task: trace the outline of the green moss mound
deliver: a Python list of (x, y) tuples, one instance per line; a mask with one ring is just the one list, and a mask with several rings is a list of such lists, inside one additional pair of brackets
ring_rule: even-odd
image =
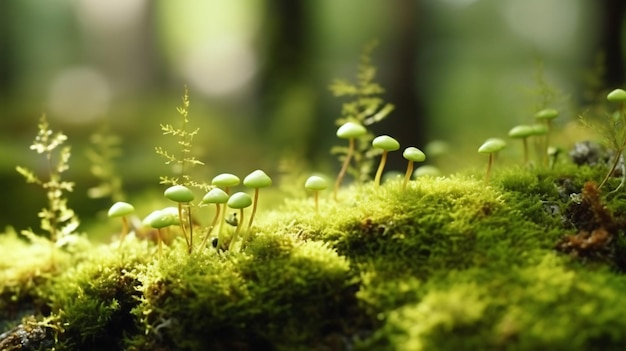
[(490, 184), (470, 172), (442, 178), (425, 177), (413, 182), (403, 191), (401, 180), (389, 181), (379, 187), (369, 184), (342, 190), (338, 202), (321, 198), (318, 213), (311, 199), (288, 200), (274, 212), (260, 214), (242, 251), (195, 250), (190, 256), (181, 237), (159, 252), (153, 243), (129, 236), (122, 244), (94, 245), (84, 242), (66, 247), (51, 247), (45, 240), (30, 242), (13, 233), (0, 236), (0, 245), (12, 254), (0, 258), (0, 320), (5, 333), (0, 335), (1, 349), (112, 350), (422, 350), (619, 350), (625, 345), (626, 283), (619, 257), (624, 248), (624, 205), (620, 193), (594, 199), (580, 192), (589, 179), (601, 179), (602, 170), (565, 166), (552, 170), (509, 169), (494, 173)]

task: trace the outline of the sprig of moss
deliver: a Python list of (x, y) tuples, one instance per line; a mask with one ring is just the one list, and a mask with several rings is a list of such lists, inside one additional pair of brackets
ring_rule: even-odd
[[(342, 79), (337, 79), (328, 87), (336, 97), (347, 97), (351, 100), (343, 103), (340, 116), (336, 120), (336, 125), (340, 126), (349, 121), (356, 122), (366, 127), (382, 121), (394, 110), (394, 104), (386, 103), (381, 96), (386, 90), (375, 80), (377, 71), (371, 60), (372, 53), (378, 44), (377, 41), (372, 41), (364, 47), (357, 70), (356, 82), (352, 82)], [(374, 166), (374, 159), (380, 152), (371, 149), (371, 142), (375, 136), (369, 132), (357, 139), (354, 156), (354, 166), (349, 166), (348, 171), (357, 181), (362, 182), (369, 179)], [(339, 160), (343, 161), (347, 155), (348, 148), (343, 146), (336, 146), (331, 149), (331, 153), (339, 155)]]
[[(46, 116), (42, 115), (38, 127), (38, 134), (30, 148), (38, 153), (45, 155), (48, 170), (47, 179), (42, 179), (29, 169), (21, 166), (16, 167), (17, 172), (23, 175), (28, 183), (38, 184), (45, 191), (48, 202), (48, 206), (39, 212), (38, 216), (41, 220), (41, 229), (49, 234), (50, 241), (61, 244), (73, 234), (79, 225), (79, 220), (74, 211), (67, 206), (67, 199), (64, 192), (73, 192), (74, 182), (62, 180), (62, 174), (69, 169), (69, 159), (71, 155), (70, 146), (62, 146), (67, 140), (67, 136), (60, 132), (54, 132), (50, 129)], [(30, 230), (21, 232), (28, 236), (36, 235)]]
[(160, 124), (163, 135), (170, 135), (178, 139), (177, 143), (180, 147), (178, 156), (175, 153), (169, 152), (160, 146), (155, 147), (156, 153), (165, 159), (165, 165), (172, 165), (177, 176), (172, 177), (164, 176), (160, 176), (160, 184), (192, 186), (206, 191), (210, 188), (209, 184), (193, 181), (188, 173), (190, 168), (199, 165), (205, 164), (192, 155), (192, 146), (193, 138), (199, 133), (199, 128), (189, 131), (187, 130), (189, 122), (188, 116), (190, 103), (188, 89), (185, 85), (182, 101), (182, 106), (176, 108), (182, 123), (181, 128), (176, 128), (170, 124)]
[(90, 136), (90, 140), (93, 146), (86, 151), (86, 155), (91, 163), (90, 173), (101, 182), (97, 185), (88, 189), (88, 196), (91, 198), (102, 198), (109, 197), (115, 202), (122, 201), (126, 198), (122, 188), (122, 180), (118, 173), (115, 163), (115, 159), (119, 158), (122, 152), (120, 147), (121, 143), (121, 138), (113, 133), (110, 129), (109, 125), (103, 125), (102, 129)]

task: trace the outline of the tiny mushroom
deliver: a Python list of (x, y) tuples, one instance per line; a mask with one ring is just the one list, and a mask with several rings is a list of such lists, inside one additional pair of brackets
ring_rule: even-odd
[(552, 120), (556, 118), (560, 114), (556, 109), (548, 108), (541, 110), (535, 114), (535, 118), (540, 121), (544, 121), (547, 128), (545, 139), (545, 144), (542, 148), (542, 157), (544, 164), (547, 162), (547, 150), (549, 146), (550, 142), (550, 135), (552, 128)]
[(613, 89), (607, 96), (607, 101), (615, 103), (622, 103), (626, 102), (626, 92), (622, 89)]
[(388, 152), (397, 150), (401, 147), (397, 140), (387, 135), (383, 135), (375, 138), (372, 142), (372, 146), (378, 149), (382, 149), (383, 151), (379, 165), (376, 174), (374, 182), (376, 186), (380, 185), (381, 176), (386, 162)]
[(243, 184), (247, 187), (255, 189), (253, 205), (252, 211), (248, 225), (248, 232), (250, 231), (256, 212), (258, 204), (259, 190), (261, 188), (268, 187), (272, 185), (272, 180), (264, 171), (260, 170), (255, 170), (243, 179)]
[[(211, 232), (217, 223), (221, 210), (221, 204), (226, 204), (229, 198), (227, 193), (219, 188), (214, 188), (207, 192), (200, 203), (205, 204), (215, 204), (216, 208), (216, 212), (213, 220), (200, 246), (200, 250), (204, 249)], [(220, 221), (218, 231), (217, 245), (221, 246), (222, 242), (221, 233), (221, 223)]]
[(512, 128), (508, 133), (508, 137), (515, 139), (522, 139), (523, 145), (523, 162), (525, 166), (529, 160), (528, 152), (529, 154), (528, 147), (528, 137), (529, 137), (535, 134), (535, 130), (533, 126), (525, 125), (519, 125)]
[[(244, 209), (252, 205), (252, 198), (247, 194), (243, 192), (237, 192), (230, 197), (227, 203), (228, 207), (240, 210), (239, 215), (240, 213), (238, 224), (229, 246), (229, 250), (233, 249), (234, 245), (241, 228), (244, 217)], [(246, 236), (242, 242), (242, 246), (245, 242)]]
[(114, 218), (121, 217), (123, 229), (122, 227), (122, 233), (119, 246), (121, 247), (123, 241), (125, 237), (129, 231), (129, 226), (128, 221), (126, 217), (135, 211), (134, 207), (130, 204), (125, 202), (115, 202), (108, 211), (108, 218)]
[(422, 162), (426, 159), (426, 155), (419, 149), (415, 147), (407, 147), (403, 153), (403, 157), (408, 160), (407, 170), (406, 170), (403, 183), (403, 189), (405, 189), (407, 184), (410, 179), (412, 175), (414, 166), (414, 162)]
[(545, 135), (548, 133), (548, 129), (546, 125), (545, 124), (541, 124), (537, 123), (531, 126), (533, 132), (532, 135), (535, 136), (540, 136)]
[(218, 175), (213, 178), (211, 184), (221, 188), (228, 194), (231, 187), (237, 186), (240, 182), (240, 178), (233, 174), (227, 173), (223, 173)]
[(550, 146), (547, 151), (548, 155), (550, 158), (550, 169), (553, 169), (557, 162), (559, 155), (563, 153), (563, 149), (559, 147), (556, 147)]
[[(165, 190), (164, 195), (167, 198), (178, 203), (178, 215), (180, 223), (180, 227), (188, 246), (188, 253), (191, 254), (193, 245), (193, 226), (189, 204), (195, 197), (192, 191), (184, 185), (174, 185)], [(187, 215), (186, 220), (183, 220), (183, 210), (185, 210)], [(189, 228), (189, 234), (188, 236), (185, 227), (185, 222)]]
[(165, 209), (163, 210), (156, 210), (152, 212), (144, 218), (143, 223), (145, 225), (147, 225), (157, 230), (157, 238), (159, 257), (162, 253), (162, 242), (163, 240), (162, 229), (172, 225), (176, 224), (176, 215), (170, 211)]
[(425, 166), (418, 167), (413, 173), (413, 177), (417, 178), (430, 176), (431, 177), (436, 177), (441, 175), (441, 171), (435, 166), (431, 165), (423, 165)]
[[(212, 185), (219, 187), (223, 189), (227, 195), (230, 195), (230, 188), (239, 185), (240, 181), (240, 178), (233, 174), (229, 173), (223, 173), (214, 177), (211, 181)], [(219, 228), (218, 237), (222, 236), (221, 235), (222, 226), (221, 225), (225, 220), (226, 211), (222, 211), (222, 216), (220, 220), (220, 224)], [(221, 244), (218, 245), (222, 246)]]
[(327, 180), (322, 177), (314, 175), (308, 178), (305, 183), (305, 188), (310, 191), (314, 191), (315, 210), (317, 214), (318, 211), (318, 205), (319, 191), (324, 190), (328, 187)]
[(549, 126), (549, 122), (557, 117), (559, 113), (558, 110), (550, 108), (546, 108), (548, 109), (543, 109), (539, 111), (535, 114), (535, 118), (539, 120), (543, 120), (547, 121)]
[(342, 181), (344, 177), (353, 154), (355, 149), (355, 142), (356, 138), (363, 136), (367, 133), (367, 129), (359, 123), (353, 122), (347, 122), (338, 128), (336, 133), (337, 137), (349, 140), (349, 147), (346, 155), (341, 169), (337, 177), (334, 189), (334, 198), (337, 202), (337, 194)]
[(494, 154), (506, 147), (506, 143), (503, 140), (495, 138), (491, 138), (486, 141), (479, 147), (478, 152), (481, 153), (485, 153), (489, 154), (489, 158), (485, 181), (488, 184), (493, 161)]

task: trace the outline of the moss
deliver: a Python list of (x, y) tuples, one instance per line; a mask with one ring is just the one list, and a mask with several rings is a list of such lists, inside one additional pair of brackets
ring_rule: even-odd
[(41, 239), (31, 243), (25, 237), (21, 237), (9, 228), (6, 233), (0, 236), (0, 247), (2, 251), (0, 258), (0, 331), (8, 329), (20, 323), (22, 318), (29, 315), (47, 313), (46, 299), (41, 296), (41, 287), (69, 265), (69, 256), (66, 252), (59, 250), (46, 239)]
[(96, 247), (91, 249), (87, 257), (52, 280), (43, 288), (42, 295), (47, 298), (58, 340), (61, 345), (60, 350), (74, 350), (79, 349), (102, 350), (120, 349), (123, 344), (123, 335), (135, 332), (135, 318), (129, 311), (138, 304), (139, 294), (137, 290), (139, 283), (137, 276), (139, 271), (151, 254), (146, 245), (135, 240), (127, 240), (122, 250), (118, 250), (118, 245)]
[(317, 337), (329, 337), (349, 325), (343, 313), (356, 304), (354, 296), (354, 282), (351, 278), (348, 262), (325, 244), (317, 241), (299, 241), (288, 237), (273, 235), (258, 236), (245, 253), (227, 252), (220, 255), (212, 251), (200, 254), (196, 257), (174, 252), (164, 260), (152, 263), (141, 277), (143, 298), (135, 313), (143, 322), (150, 344), (194, 350), (213, 349), (255, 349), (259, 345), (279, 349), (293, 349), (294, 345), (301, 345), (305, 350), (307, 345), (320, 342)]
[(481, 171), (463, 173), (448, 177), (426, 177), (402, 187), (402, 180), (391, 180), (378, 187), (368, 184), (342, 190), (339, 203), (321, 199), (317, 213), (308, 199), (291, 199), (271, 212), (264, 210), (240, 251), (195, 250), (190, 256), (181, 235), (157, 256), (155, 244), (129, 236), (120, 250), (116, 242), (110, 245), (82, 244), (65, 249), (51, 248), (48, 241), (29, 243), (13, 233), (0, 236), (0, 243), (8, 254), (0, 257), (0, 316), (9, 334), (0, 334), (0, 343), (7, 343), (21, 333), (27, 333), (32, 348), (54, 345), (57, 350), (91, 349), (162, 350), (454, 350), (463, 349), (492, 350), (610, 350), (623, 348), (626, 280), (614, 261), (556, 252), (557, 243), (580, 230), (583, 222), (610, 229), (616, 244), (605, 254), (618, 258), (624, 245), (624, 209), (622, 194), (603, 195), (571, 215), (586, 181), (602, 177), (602, 169), (564, 165), (553, 170), (519, 168), (496, 171), (487, 187)]
[(563, 350), (617, 350), (623, 348), (623, 337), (621, 333), (625, 325), (622, 308), (625, 297), (620, 292), (626, 282), (624, 278), (605, 271), (590, 272), (581, 266), (569, 267), (567, 259), (548, 253), (536, 263), (523, 267), (514, 267), (507, 271), (489, 271), (474, 269), (453, 272), (433, 280), (423, 286), (423, 296), (416, 302), (406, 304), (389, 312), (385, 326), (379, 330), (373, 338), (360, 345), (362, 349), (415, 350), (453, 350), (458, 349), (533, 350), (540, 349)]

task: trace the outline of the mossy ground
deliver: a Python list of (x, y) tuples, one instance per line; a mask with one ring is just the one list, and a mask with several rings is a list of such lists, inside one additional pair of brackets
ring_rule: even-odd
[(586, 221), (598, 221), (589, 210), (571, 207), (581, 203), (579, 193), (587, 181), (601, 179), (604, 169), (561, 165), (555, 170), (497, 169), (488, 186), (480, 176), (470, 172), (442, 178), (422, 177), (403, 190), (399, 179), (375, 187), (371, 184), (349, 188), (339, 194), (340, 201), (322, 200), (317, 214), (311, 199), (288, 200), (274, 211), (259, 212), (250, 239), (241, 251), (217, 252), (211, 248), (188, 255), (182, 239), (176, 240), (159, 255), (153, 242), (127, 237), (120, 250), (118, 242), (101, 246), (82, 241), (67, 249), (52, 248), (44, 241), (29, 243), (15, 234), (0, 235), (0, 325), (2, 349), (109, 350), (358, 350), (623, 350), (626, 343), (626, 281), (620, 262), (624, 231), (620, 223), (626, 215), (622, 193), (600, 199), (614, 220), (612, 237), (593, 252), (581, 251), (560, 252), (556, 249), (565, 236), (577, 234)]

